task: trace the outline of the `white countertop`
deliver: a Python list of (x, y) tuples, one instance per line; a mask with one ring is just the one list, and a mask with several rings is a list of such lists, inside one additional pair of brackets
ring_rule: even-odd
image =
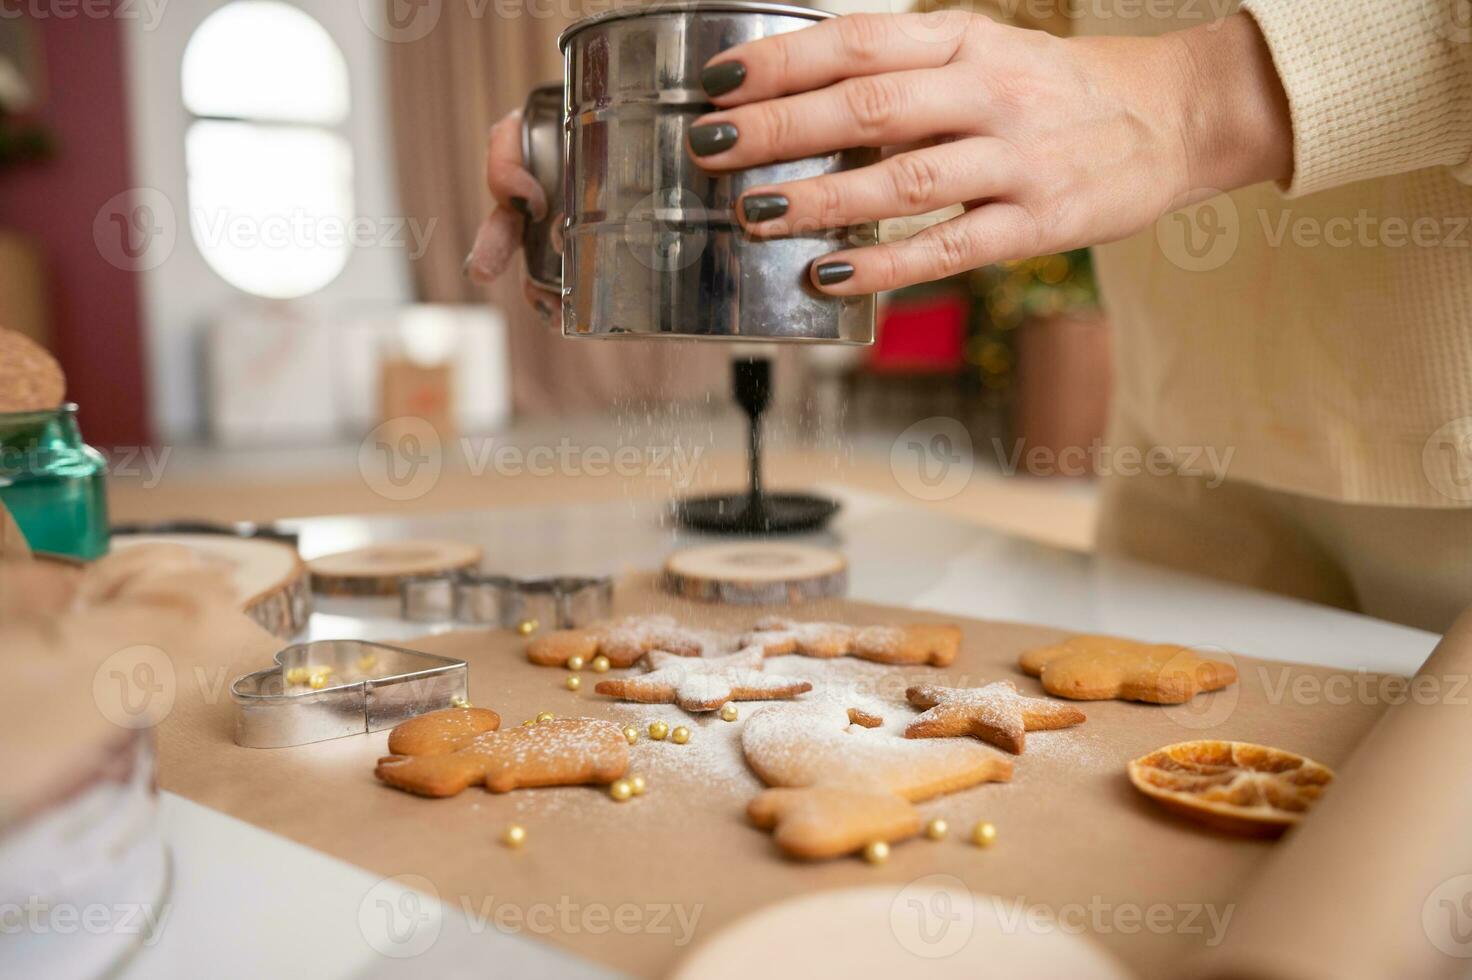
[[(1352, 669), (1412, 674), (1433, 648), (1437, 636), (1370, 618), (1123, 562), (1061, 551), (1007, 536), (888, 498), (835, 487), (819, 488), (845, 503), (830, 532), (794, 539), (840, 549), (850, 560), (852, 598), (973, 617), (1018, 621), (1228, 650), (1252, 656)], [(121, 974), (126, 978), (287, 976), (337, 977), (602, 975), (604, 971), (537, 940), (503, 933), (459, 908), (420, 902), (416, 892), (166, 792), (162, 812), (176, 867), (171, 908), (161, 938), (135, 955)], [(305, 558), (396, 537), (450, 537), (483, 545), (486, 569), (513, 575), (612, 573), (658, 568), (673, 549), (711, 540), (661, 527), (662, 504), (652, 500), (631, 500), (585, 506), (494, 510), (429, 517), (327, 517), (295, 521)], [(307, 638), (410, 639), (426, 629), (395, 618), (397, 603), (389, 600), (320, 601)], [(414, 938), (397, 946), (382, 930), (396, 924)], [(383, 954), (418, 951), (405, 959)]]

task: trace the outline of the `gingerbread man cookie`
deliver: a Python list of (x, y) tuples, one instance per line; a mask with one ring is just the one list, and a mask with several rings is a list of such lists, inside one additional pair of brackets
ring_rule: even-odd
[(854, 853), (879, 840), (888, 843), (917, 835), (923, 822), (913, 803), (992, 781), (1008, 781), (1012, 773), (1011, 763), (991, 749), (970, 739), (912, 740), (881, 728), (877, 717), (824, 704), (807, 705), (774, 705), (759, 710), (748, 720), (742, 734), (743, 753), (754, 771), (770, 787), (750, 803), (747, 815), (758, 828), (773, 830), (776, 843), (789, 856), (806, 859), (823, 859)]
[(389, 752), (394, 755), (411, 756), (442, 755), (451, 753), (462, 747), (473, 736), (499, 729), (500, 716), (490, 709), (470, 707), (446, 709), (417, 717), (402, 723), (391, 730), (388, 741)]
[(905, 694), (912, 705), (926, 710), (907, 726), (904, 734), (909, 738), (938, 738), (970, 735), (1014, 754), (1021, 754), (1024, 748), (1026, 731), (1055, 730), (1079, 724), (1086, 720), (1082, 711), (1061, 702), (1022, 696), (1011, 681), (1001, 681), (978, 688), (962, 689), (925, 685), (910, 687)]
[(1233, 664), (1204, 657), (1181, 645), (1153, 644), (1100, 635), (1078, 635), (1056, 644), (1023, 652), (1018, 662), (1023, 672), (1040, 678), (1047, 693), (1076, 700), (1120, 699), (1162, 704), (1182, 704), (1200, 693), (1218, 690), (1237, 681), (1237, 672)]
[(710, 657), (682, 657), (656, 651), (646, 655), (650, 670), (644, 675), (600, 681), (594, 692), (646, 703), (674, 703), (689, 712), (715, 711), (728, 702), (790, 698), (813, 689), (809, 681), (767, 673), (763, 669), (764, 654), (760, 646), (751, 646), (734, 654)]
[(387, 784), (419, 795), (435, 797), (454, 796), (471, 785), (483, 784), (491, 792), (501, 793), (520, 788), (611, 782), (623, 776), (628, 766), (628, 743), (620, 727), (611, 722), (585, 718), (558, 718), (505, 730), (473, 731), (490, 720), (482, 716), (466, 716), (465, 709), (452, 709), (415, 718), (390, 733), (390, 747), (429, 747), (430, 754), (395, 754), (380, 759), (374, 774)]
[(757, 621), (753, 631), (743, 638), (743, 644), (760, 644), (769, 657), (794, 653), (817, 658), (830, 658), (846, 655), (886, 664), (946, 666), (953, 662), (959, 651), (961, 636), (960, 627), (945, 624), (933, 625), (922, 624), (894, 627), (875, 626), (859, 627), (823, 622), (798, 622), (778, 617), (768, 617)]
[(574, 657), (580, 657), (586, 662), (599, 655), (607, 657), (611, 666), (621, 668), (630, 667), (647, 653), (656, 650), (680, 656), (693, 657), (732, 652), (735, 648), (734, 638), (720, 633), (682, 627), (670, 616), (653, 615), (631, 617), (586, 628), (554, 631), (532, 641), (527, 650), (528, 659), (538, 665), (563, 667)]

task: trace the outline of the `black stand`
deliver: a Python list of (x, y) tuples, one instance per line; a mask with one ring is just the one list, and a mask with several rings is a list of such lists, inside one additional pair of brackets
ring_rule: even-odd
[(740, 359), (733, 362), (733, 391), (735, 399), (749, 417), (749, 487), (747, 493), (707, 496), (677, 501), (674, 508), (676, 520), (685, 527), (718, 534), (785, 534), (819, 530), (840, 508), (835, 501), (808, 494), (765, 493), (762, 488), (761, 465), (762, 437), (761, 417), (771, 401), (771, 362), (766, 359)]

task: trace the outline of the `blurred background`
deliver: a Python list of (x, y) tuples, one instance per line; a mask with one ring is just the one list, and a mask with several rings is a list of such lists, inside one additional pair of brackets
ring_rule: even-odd
[[(485, 132), (535, 85), (561, 75), (555, 36), (576, 17), (609, 9), (607, 0), (0, 0), (0, 323), (39, 340), (61, 360), (86, 438), (109, 458), (114, 521), (193, 517), (236, 521), (411, 507), (446, 510), (639, 492), (598, 478), (548, 481), (477, 465), (476, 445), (682, 446), (702, 450), (691, 485), (739, 487), (745, 476), (743, 418), (729, 401), (729, 349), (721, 345), (579, 343), (561, 340), (524, 304), (517, 275), (482, 289), (460, 271), (488, 202), (483, 175)], [(944, 422), (976, 466), (962, 488), (929, 502), (972, 519), (1073, 548), (1089, 548), (1095, 504), (1087, 448), (1101, 436), (1109, 392), (1109, 342), (1086, 251), (993, 267), (884, 297), (874, 348), (780, 350), (770, 431), (769, 483), (803, 485), (831, 479), (915, 497), (892, 465), (899, 433)], [(406, 418), (427, 421), (446, 464), (433, 488), (412, 498), (377, 492), (356, 462), (387, 425)], [(834, 0), (818, 5), (836, 12), (891, 8), (885, 0)], [(669, 491), (669, 474), (649, 472), (652, 493)]]

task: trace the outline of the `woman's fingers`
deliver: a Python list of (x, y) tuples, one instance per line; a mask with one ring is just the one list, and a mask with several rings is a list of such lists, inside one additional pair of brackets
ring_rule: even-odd
[(492, 282), (508, 267), (521, 245), (522, 217), (514, 212), (498, 207), (489, 213), (479, 227), (474, 245), (466, 260), (465, 269), (466, 275), (474, 281), (484, 283)]
[(537, 313), (544, 324), (551, 326), (560, 324), (561, 306), (561, 299), (560, 295), (542, 288), (529, 280), (523, 280), (523, 292), (527, 301)]
[(538, 220), (545, 216), (547, 205), (544, 191), (536, 179), (525, 167), (522, 155), (522, 112), (516, 109), (493, 125), (488, 136), (486, 175), (488, 189), (501, 208), (514, 208), (516, 198), (525, 201), (525, 209)]
[(1022, 207), (1009, 203), (992, 203), (933, 226), (903, 241), (836, 252), (814, 262), (808, 274), (814, 286), (831, 295), (853, 295), (868, 294), (934, 280), (1000, 261), (1030, 256), (1052, 250), (1043, 248), (1033, 219)]
[(711, 113), (694, 121), (690, 133), (690, 148), (701, 168), (715, 170), (744, 168), (779, 160), (793, 160), (857, 146), (879, 146), (914, 141), (945, 132), (972, 131), (985, 124), (985, 107), (974, 80), (965, 78), (965, 65), (943, 70), (927, 69), (851, 78), (823, 89)]
[(1001, 196), (1013, 183), (1011, 158), (1000, 140), (978, 137), (898, 154), (870, 167), (747, 191), (738, 204), (737, 215), (748, 232), (759, 237), (785, 236), (821, 228), (839, 228), (879, 219), (922, 215), (950, 205)]
[(733, 47), (710, 60), (702, 74), (702, 83), (715, 104), (725, 107), (818, 88), (847, 77), (943, 66), (957, 54), (973, 16), (955, 11), (941, 11), (936, 13), (891, 15), (859, 14), (824, 20), (810, 28), (776, 35)]

